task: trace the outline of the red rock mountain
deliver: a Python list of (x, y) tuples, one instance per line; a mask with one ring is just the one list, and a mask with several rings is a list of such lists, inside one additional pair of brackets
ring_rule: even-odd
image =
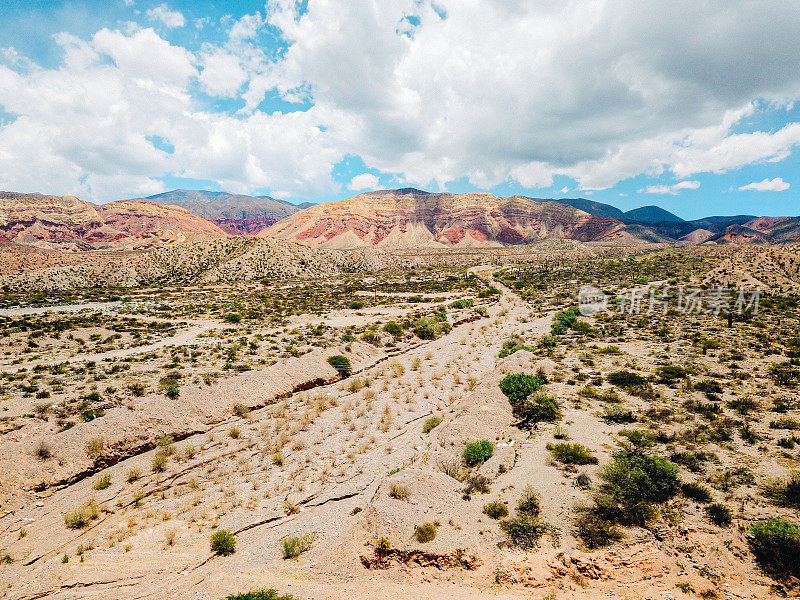
[(630, 236), (625, 237), (626, 226), (615, 218), (596, 216), (559, 202), (537, 201), (520, 196), (500, 197), (483, 193), (433, 193), (408, 188), (404, 189), (370, 192), (340, 201), (313, 206), (288, 217), (261, 232), (259, 236), (292, 240), (315, 246), (334, 248), (347, 248), (367, 246), (396, 247), (447, 247), (521, 244), (549, 238), (564, 238), (582, 241), (594, 241), (620, 237), (628, 241)]
[(72, 196), (63, 197), (5, 192), (0, 192), (0, 237), (5, 241), (40, 245), (56, 245), (66, 248), (108, 247), (112, 249), (142, 248), (159, 246), (206, 237), (224, 236), (225, 232), (214, 224), (177, 206), (163, 205), (144, 200), (130, 200), (113, 202), (100, 206), (95, 206)]

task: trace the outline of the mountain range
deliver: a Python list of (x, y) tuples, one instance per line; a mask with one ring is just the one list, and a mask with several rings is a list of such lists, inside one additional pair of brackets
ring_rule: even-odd
[(270, 197), (197, 190), (175, 190), (144, 198), (116, 201), (97, 206), (73, 197), (0, 192), (0, 241), (72, 250), (103, 249), (146, 249), (202, 239), (248, 236), (280, 239), (316, 247), (343, 249), (374, 246), (387, 249), (405, 248), (491, 247), (524, 244), (546, 239), (568, 239), (582, 242), (624, 244), (776, 244), (800, 241), (800, 217), (713, 216), (687, 221), (657, 206), (647, 206), (624, 212), (613, 206), (581, 198), (546, 199), (521, 196), (500, 197), (486, 193), (432, 193), (412, 188), (367, 192), (336, 202), (296, 205)]

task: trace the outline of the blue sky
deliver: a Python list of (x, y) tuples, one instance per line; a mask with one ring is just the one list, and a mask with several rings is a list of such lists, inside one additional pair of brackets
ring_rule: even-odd
[(5, 1), (0, 14), (0, 189), (77, 195), (94, 203), (147, 195), (178, 187), (273, 195), (296, 202), (337, 200), (369, 189), (412, 186), (435, 191), (483, 191), (539, 197), (585, 197), (627, 209), (654, 203), (687, 219), (716, 214), (799, 215), (800, 73), (800, 10), (794, 2), (656, 2), (505, 2), (501, 0), (329, 0), (248, 2), (112, 0), (103, 3), (83, 0)]

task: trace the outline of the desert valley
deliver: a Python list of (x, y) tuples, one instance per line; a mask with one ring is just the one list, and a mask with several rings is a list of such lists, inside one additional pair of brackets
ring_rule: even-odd
[[(3, 290), (0, 321), (0, 598), (64, 598), (500, 598), (573, 599), (592, 598), (764, 598), (797, 594), (800, 571), (800, 428), (799, 247), (797, 218), (712, 217), (689, 223), (652, 206), (629, 214), (583, 199), (542, 200), (400, 189), (365, 193), (342, 201), (304, 208), (264, 198), (182, 191), (96, 206), (76, 198), (0, 193), (0, 284)], [(580, 289), (587, 283), (603, 296), (601, 310), (587, 310)], [(697, 303), (691, 308), (680, 300), (691, 291)]]

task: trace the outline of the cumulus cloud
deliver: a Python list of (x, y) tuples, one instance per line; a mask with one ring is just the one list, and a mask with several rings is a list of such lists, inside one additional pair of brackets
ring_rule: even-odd
[(368, 189), (375, 189), (380, 185), (378, 176), (368, 173), (363, 173), (353, 177), (348, 186), (349, 189), (358, 191)]
[(669, 186), (665, 185), (659, 185), (647, 186), (644, 192), (652, 194), (668, 194), (675, 195), (679, 194), (681, 190), (687, 189), (692, 190), (698, 189), (701, 185), (699, 181), (683, 181)]
[[(96, 200), (113, 199), (128, 190), (152, 187), (166, 174), (207, 179), (242, 192), (261, 187), (286, 195), (312, 196), (339, 188), (333, 179), (334, 166), (347, 155), (359, 155), (370, 170), (389, 173), (405, 184), (447, 189), (448, 183), (465, 179), (482, 189), (511, 180), (531, 188), (552, 186), (556, 175), (574, 179), (583, 194), (633, 177), (670, 175), (684, 184), (699, 173), (721, 173), (754, 163), (784, 160), (800, 143), (800, 123), (789, 123), (773, 131), (751, 131), (743, 125), (757, 110), (784, 108), (800, 98), (800, 25), (794, 0), (754, 3), (748, 0), (662, 1), (578, 0), (571, 2), (510, 2), (506, 0), (332, 0), (310, 3), (301, 11), (296, 0), (268, 0), (265, 12), (229, 20), (227, 37), (192, 50), (171, 43), (150, 28), (102, 29), (86, 39), (60, 33), (63, 62), (48, 69), (6, 50), (0, 61), (0, 107), (15, 118), (0, 127), (0, 181), (1, 187), (83, 193)], [(147, 18), (171, 28), (185, 25), (184, 16), (164, 3), (146, 12)], [(298, 109), (266, 114), (258, 109), (267, 96), (296, 104)], [(235, 110), (209, 109), (208, 96), (234, 101)], [(261, 38), (278, 36), (285, 48), (262, 47)], [(156, 135), (175, 149), (167, 153), (148, 142)], [(676, 193), (685, 188), (652, 185), (653, 193)]]
[(783, 191), (790, 188), (790, 184), (779, 177), (778, 177), (771, 180), (767, 178), (759, 182), (753, 182), (743, 186), (739, 187), (740, 191), (752, 190), (757, 191)]
[(178, 11), (170, 9), (166, 4), (162, 4), (146, 11), (147, 17), (152, 21), (156, 21), (161, 22), (166, 28), (172, 28), (183, 27), (185, 23), (185, 19), (182, 13)]

